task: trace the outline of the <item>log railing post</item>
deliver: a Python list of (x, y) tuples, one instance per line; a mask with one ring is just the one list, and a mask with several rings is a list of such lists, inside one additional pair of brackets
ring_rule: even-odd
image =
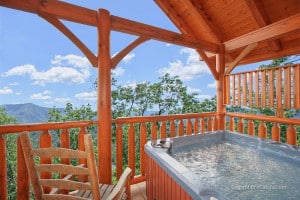
[(136, 161), (136, 155), (135, 148), (136, 150), (135, 139), (135, 131), (134, 124), (132, 123), (129, 124), (128, 137), (128, 165), (132, 170), (132, 174), (134, 177), (136, 169), (135, 165)]
[(147, 127), (145, 123), (141, 123), (140, 128), (140, 163), (141, 175), (144, 176), (145, 176), (145, 172), (146, 164), (145, 166), (146, 156), (144, 151), (144, 147), (147, 141)]
[[(48, 130), (44, 130), (40, 136), (40, 148), (50, 148), (52, 145), (52, 137)], [(45, 164), (51, 164), (51, 158), (47, 157), (41, 157), (40, 159), (40, 163)], [(40, 174), (41, 178), (46, 179), (50, 179), (51, 177), (51, 173), (47, 172), (41, 172)], [(51, 189), (52, 188), (47, 187), (43, 187), (45, 193), (49, 193)]]
[(110, 40), (111, 22), (110, 15), (108, 11), (103, 9), (99, 9), (98, 14), (97, 22), (98, 38), (98, 102), (97, 104), (98, 112), (98, 159), (99, 163), (98, 168), (98, 174), (100, 183), (111, 184), (112, 180), (112, 152), (111, 154), (112, 140), (111, 127), (112, 123), (111, 102), (111, 67), (110, 44)]
[(280, 128), (278, 123), (274, 123), (271, 132), (272, 130), (272, 139), (273, 141), (277, 141), (280, 142)]
[(287, 141), (286, 139), (287, 144), (293, 145), (297, 145), (297, 137), (296, 130), (294, 126), (295, 125), (290, 124), (287, 130), (286, 135)]
[(265, 124), (264, 121), (261, 121), (258, 128), (258, 137), (264, 139), (266, 138), (267, 134), (267, 129)]
[(119, 179), (121, 175), (123, 170), (122, 169), (123, 164), (122, 160), (123, 156), (122, 151), (123, 153), (123, 145), (122, 128), (122, 124), (116, 123), (116, 170), (116, 175), (118, 179)]
[(240, 118), (239, 119), (237, 130), (239, 133), (244, 133), (244, 121), (242, 117)]
[(248, 122), (248, 135), (254, 136), (255, 134), (254, 123), (252, 119), (249, 119)]

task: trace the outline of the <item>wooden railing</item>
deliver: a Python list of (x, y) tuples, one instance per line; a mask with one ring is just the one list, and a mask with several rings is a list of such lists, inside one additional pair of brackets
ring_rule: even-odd
[[(123, 162), (128, 163), (128, 165), (132, 170), (135, 176), (132, 181), (132, 183), (140, 182), (145, 180), (145, 159), (144, 146), (148, 140), (152, 140), (162, 138), (189, 135), (193, 133), (203, 133), (209, 131), (217, 130), (218, 122), (217, 113), (201, 113), (199, 114), (185, 114), (177, 115), (159, 116), (135, 117), (119, 118), (113, 121), (116, 132), (116, 169), (117, 177), (120, 177), (123, 167)], [(127, 161), (122, 160), (127, 157)], [(138, 158), (137, 155), (141, 155)]]
[(300, 119), (286, 118), (280, 118), (272, 116), (252, 115), (248, 114), (236, 113), (226, 113), (228, 121), (228, 130), (237, 132), (241, 133), (245, 133), (252, 136), (257, 136), (260, 138), (266, 138), (271, 139), (278, 142), (282, 142), (281, 137), (285, 140), (287, 144), (293, 145), (297, 145), (297, 134), (300, 134)]
[[(77, 140), (79, 149), (84, 150), (83, 136), (87, 133), (87, 128), (93, 123), (89, 121), (81, 121), (77, 122), (50, 123), (36, 124), (12, 125), (5, 125), (0, 126), (0, 199), (8, 199), (7, 188), (7, 160), (12, 158), (7, 158), (6, 145), (6, 141), (4, 135), (10, 135), (19, 133), (24, 131), (28, 131), (31, 133), (35, 132), (35, 133), (39, 134), (38, 139), (40, 141), (32, 144), (38, 145), (38, 143), (40, 147), (50, 147), (52, 144), (53, 133), (52, 135), (51, 132), (56, 131), (60, 131), (59, 144), (61, 147), (70, 148), (70, 129), (74, 128), (78, 128), (78, 136)], [(30, 194), (29, 189), (30, 184), (24, 159), (20, 142), (18, 137), (17, 142), (17, 178), (16, 182), (17, 192), (17, 199), (22, 200), (29, 199)], [(47, 158), (41, 158), (40, 163), (51, 163), (51, 159)], [(40, 175), (45, 178), (50, 178), (51, 174), (47, 173)], [(61, 162), (69, 162), (71, 161), (65, 160)], [(81, 162), (86, 162), (84, 161), (78, 161)]]
[(285, 108), (288, 109), (293, 108), (300, 109), (300, 64), (295, 64), (297, 65), (292, 65), (280, 67), (257, 70), (233, 74), (229, 74), (225, 76), (224, 92), (225, 100), (225, 104), (238, 106), (259, 107), (265, 108), (265, 107), (281, 109)]
[[(204, 113), (200, 114), (192, 114), (178, 115), (160, 116), (140, 117), (120, 118), (113, 120), (112, 129), (116, 136), (116, 140), (112, 142), (113, 148), (116, 148), (116, 155), (112, 158), (116, 160), (116, 169), (118, 178), (122, 172), (122, 168), (128, 165), (131, 167), (135, 175), (132, 180), (132, 184), (145, 180), (145, 155), (143, 149), (147, 140), (170, 137), (186, 135), (194, 133), (217, 130), (218, 124), (216, 113)], [(77, 121), (75, 122), (50, 123), (34, 124), (12, 125), (4, 125), (0, 126), (0, 199), (8, 199), (7, 183), (8, 179), (7, 174), (7, 160), (12, 158), (7, 157), (6, 141), (5, 136), (19, 133), (24, 131), (28, 131), (32, 134), (37, 134), (37, 140), (32, 141), (33, 145), (44, 147), (49, 147), (53, 145), (57, 145), (70, 149), (71, 139), (75, 135), (78, 142), (78, 148), (84, 150), (83, 136), (88, 132), (87, 130), (92, 125), (98, 124), (97, 122), (89, 121)], [(30, 184), (19, 139), (17, 139), (17, 173), (16, 183), (17, 191), (17, 199), (21, 200), (30, 198), (30, 194), (29, 188)], [(41, 163), (51, 163), (51, 159), (47, 158), (42, 158)], [(50, 173), (41, 175), (45, 178), (50, 178)], [(53, 144), (53, 138), (58, 139), (57, 144)], [(71, 132), (76, 127), (76, 134), (72, 135)], [(135, 152), (140, 152), (140, 157), (135, 157), (139, 154)], [(86, 161), (79, 161), (83, 163)], [(64, 162), (70, 162), (67, 160)], [(123, 166), (123, 160), (125, 164)]]

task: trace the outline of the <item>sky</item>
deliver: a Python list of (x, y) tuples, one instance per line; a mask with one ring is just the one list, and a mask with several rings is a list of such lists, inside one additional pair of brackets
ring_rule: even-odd
[[(34, 14), (2, 7), (0, 7), (0, 105), (7, 104), (33, 103), (45, 107), (65, 107), (67, 103), (72, 103), (74, 107), (79, 108), (83, 105), (89, 104), (96, 109), (97, 94), (93, 84), (97, 77), (97, 69), (92, 67), (81, 51), (66, 37), (54, 27), (43, 19)], [(190, 92), (197, 92), (200, 101), (214, 96), (216, 92), (216, 84), (205, 63), (200, 61), (198, 55), (194, 50), (179, 46), (151, 40), (140, 45), (132, 51), (121, 61), (113, 72), (118, 85), (134, 85), (138, 83), (147, 81), (151, 83), (158, 82), (158, 78), (165, 73), (169, 73), (174, 76), (178, 75)], [(81, 0), (65, 0), (71, 3), (93, 9), (105, 8), (113, 15), (144, 23), (166, 29), (171, 31), (178, 32), (176, 28), (155, 3), (154, 1), (129, 0), (124, 1), (116, 0), (103, 1)], [(93, 27), (62, 21), (65, 25), (77, 35), (90, 49), (93, 53), (97, 54), (97, 29)], [(111, 55), (115, 55), (137, 38), (134, 36), (112, 31), (111, 36)], [(255, 69), (258, 65), (248, 67)]]

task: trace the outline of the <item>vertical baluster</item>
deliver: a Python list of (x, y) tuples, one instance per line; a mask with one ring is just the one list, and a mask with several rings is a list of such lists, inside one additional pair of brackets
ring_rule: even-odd
[(128, 164), (131, 169), (132, 169), (132, 175), (135, 176), (135, 159), (136, 161), (135, 156), (135, 137), (134, 124), (132, 123), (129, 124), (128, 137)]
[[(49, 133), (48, 130), (44, 130), (40, 136), (40, 148), (50, 148), (52, 144), (52, 137)], [(51, 158), (47, 157), (41, 157), (40, 162), (40, 163), (45, 164), (51, 164)], [(50, 179), (51, 177), (51, 173), (47, 172), (41, 172), (40, 174), (41, 178), (46, 179)], [(51, 188), (47, 187), (43, 187), (45, 193), (49, 193), (50, 192)]]
[(198, 118), (195, 118), (194, 123), (194, 133), (196, 133), (194, 134), (199, 133), (199, 122)]
[(237, 91), (238, 89), (237, 93), (238, 101), (237, 105), (240, 106), (241, 104), (241, 76), (239, 73), (237, 76), (238, 78), (238, 80)]
[(116, 171), (117, 179), (119, 179), (121, 175), (123, 170), (122, 168), (123, 164), (122, 160), (123, 156), (123, 137), (122, 124), (116, 123)]
[[(71, 149), (70, 148), (70, 134), (68, 129), (63, 129), (60, 135), (60, 147), (65, 148)], [(70, 159), (68, 158), (62, 158), (61, 161), (61, 163), (65, 164), (69, 164), (70, 163)]]
[(166, 138), (167, 137), (166, 130), (166, 122), (164, 121), (162, 121), (160, 127), (160, 133), (161, 137), (159, 138)]
[(210, 117), (207, 118), (208, 122), (206, 123), (208, 123), (207, 127), (208, 131), (212, 131), (212, 118)]
[(219, 130), (219, 117), (217, 116), (215, 116), (213, 122), (213, 130), (215, 131)]
[(282, 90), (281, 92), (282, 86), (282, 75), (281, 68), (277, 68), (276, 73), (276, 107), (278, 108), (282, 108)]
[(297, 137), (296, 130), (293, 124), (290, 124), (287, 130), (286, 134), (287, 140), (287, 144), (293, 145), (297, 145)]
[(232, 117), (230, 117), (229, 122), (229, 130), (234, 132), (235, 130), (235, 125), (234, 118)]
[(248, 122), (248, 135), (254, 136), (254, 123), (252, 119), (249, 119)]
[(224, 101), (225, 99), (225, 104), (230, 104), (230, 75), (225, 75), (225, 89), (224, 96), (225, 94)]
[(293, 85), (294, 87), (294, 108), (299, 109), (300, 109), (300, 83), (299, 85), (300, 81), (300, 65), (298, 65), (293, 69), (295, 69), (294, 72), (295, 70), (294, 81)]
[(253, 91), (253, 72), (250, 72), (249, 75), (249, 95), (248, 93), (249, 97), (248, 96), (249, 100), (249, 106), (252, 107), (253, 103), (253, 95), (252, 97)]
[(135, 134), (134, 125), (135, 124), (131, 123), (128, 125), (130, 126), (128, 132), (128, 164), (129, 166), (132, 170), (132, 175), (135, 176), (135, 169), (136, 169), (135, 165), (136, 161), (135, 144)]
[(152, 140), (156, 140), (157, 138), (157, 131), (156, 122), (152, 122), (151, 127), (151, 136)]
[(178, 129), (178, 135), (181, 136), (185, 135), (184, 132), (184, 124), (182, 119), (179, 120)]
[(239, 118), (239, 121), (237, 127), (237, 131), (240, 133), (244, 133), (244, 122), (243, 118)]
[(17, 143), (17, 199), (29, 199), (29, 193), (30, 183), (24, 156), (23, 153), (21, 145), (21, 141), (19, 137), (18, 136)]
[(232, 105), (236, 105), (236, 87), (235, 89), (236, 85), (236, 81), (235, 78), (236, 80), (235, 75), (232, 75), (233, 79), (233, 84), (232, 82), (233, 86), (232, 88), (233, 90), (233, 95), (232, 99), (233, 99)]
[(259, 99), (259, 73), (257, 70), (255, 73), (255, 106), (258, 107), (260, 106)]
[(262, 70), (264, 71), (261, 71), (261, 107), (264, 107), (262, 108), (266, 107), (266, 88), (267, 90), (266, 83), (266, 70)]
[(187, 118), (186, 132), (187, 135), (191, 135), (192, 133), (192, 123), (190, 117), (188, 120)]
[[(78, 150), (84, 151), (85, 150), (84, 139), (84, 135), (88, 133), (87, 132), (86, 127), (81, 127), (78, 134)], [(79, 160), (79, 164), (84, 164), (86, 167), (87, 163), (87, 160), (83, 158), (80, 158)], [(87, 182), (88, 181), (88, 177), (86, 176), (79, 176), (79, 179), (84, 182)]]
[(7, 183), (6, 160), (6, 142), (4, 137), (2, 136), (4, 135), (0, 135), (0, 199), (7, 199)]
[(146, 160), (146, 156), (144, 151), (144, 147), (147, 141), (147, 127), (145, 123), (141, 123), (140, 128), (140, 161), (141, 175), (144, 176), (145, 176)]
[(243, 96), (243, 100), (242, 105), (246, 106), (247, 104), (247, 87), (248, 89), (247, 84), (247, 74), (249, 73), (244, 73), (243, 76), (243, 92), (242, 90)]
[(261, 121), (258, 128), (258, 137), (261, 138), (265, 139), (267, 135), (266, 131), (267, 131), (266, 125), (265, 125), (264, 121)]
[(201, 133), (204, 133), (206, 131), (205, 122), (205, 118), (201, 118), (200, 121), (201, 127), (200, 127), (201, 129)]
[(284, 70), (284, 102), (285, 108), (290, 108), (291, 106), (291, 70), (290, 72), (291, 68), (290, 67), (286, 67)]
[(280, 128), (279, 124), (275, 122), (272, 128), (272, 139), (273, 141), (277, 141), (280, 142)]
[(269, 91), (268, 96), (268, 100), (269, 104), (268, 102), (269, 107), (273, 108), (274, 106), (274, 72), (272, 69), (268, 71), (268, 91)]
[(170, 137), (175, 137), (176, 135), (175, 122), (176, 121), (172, 120), (170, 122)]

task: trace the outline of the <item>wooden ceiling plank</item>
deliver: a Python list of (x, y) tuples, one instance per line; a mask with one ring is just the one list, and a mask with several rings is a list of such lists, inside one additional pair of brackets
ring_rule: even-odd
[(248, 45), (239, 55), (228, 67), (225, 72), (225, 74), (227, 74), (231, 73), (232, 70), (237, 66), (239, 62), (251, 52), (258, 44), (259, 43), (255, 43)]
[(226, 50), (227, 51), (229, 51), (243, 47), (253, 43), (259, 42), (272, 39), (274, 38), (278, 38), (283, 35), (300, 30), (300, 13), (294, 15), (281, 20), (264, 27), (241, 36), (228, 41), (224, 42)]
[(216, 65), (211, 62), (211, 61), (203, 50), (199, 49), (197, 49), (197, 51), (200, 55), (201, 57), (205, 62), (209, 68), (215, 80), (219, 80), (219, 74), (216, 70)]
[[(259, 27), (263, 27), (268, 25), (271, 24), (271, 21), (267, 13), (261, 0), (246, 0), (246, 2), (249, 8)], [(281, 45), (279, 40), (277, 39), (278, 40), (269, 41), (268, 43), (271, 50), (277, 51), (281, 50)]]
[(148, 38), (140, 37), (138, 38), (134, 41), (131, 43), (116, 55), (112, 58), (111, 65), (112, 69), (114, 69), (121, 60), (131, 51), (136, 47), (142, 43), (150, 39)]
[(93, 65), (91, 66), (97, 67), (97, 56), (95, 56), (90, 49), (67, 28), (58, 18), (53, 15), (48, 14), (44, 14), (40, 13), (39, 15), (43, 18), (50, 23), (60, 31), (74, 43), (84, 54), (90, 62)]

